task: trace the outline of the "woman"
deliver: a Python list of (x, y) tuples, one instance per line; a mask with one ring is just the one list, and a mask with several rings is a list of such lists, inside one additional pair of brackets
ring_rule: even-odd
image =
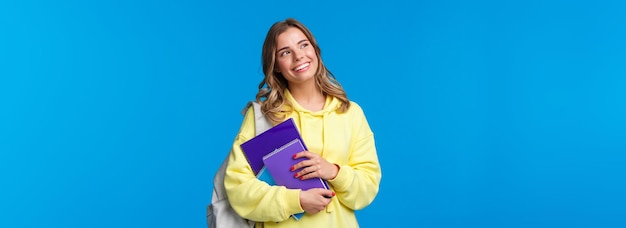
[[(373, 201), (378, 191), (381, 177), (381, 172), (376, 152), (373, 134), (362, 110), (356, 103), (349, 101), (344, 90), (322, 61), (319, 47), (311, 32), (301, 23), (293, 19), (275, 23), (269, 30), (262, 48), (262, 63), (265, 76), (261, 82), (256, 97), (265, 116), (275, 124), (292, 117), (309, 151), (300, 152), (295, 156), (309, 158), (290, 168), (300, 170), (296, 175), (300, 179), (319, 178), (327, 180), (331, 190), (318, 188), (304, 191), (297, 189), (290, 189), (280, 186), (271, 186), (256, 178), (241, 150), (240, 145), (255, 136), (253, 110), (249, 109), (246, 113), (240, 130), (233, 144), (224, 183), (230, 202), (235, 211), (243, 217), (256, 222), (256, 227), (359, 227), (354, 212), (367, 206)], [(290, 215), (305, 212), (304, 216), (299, 220), (291, 219)]]

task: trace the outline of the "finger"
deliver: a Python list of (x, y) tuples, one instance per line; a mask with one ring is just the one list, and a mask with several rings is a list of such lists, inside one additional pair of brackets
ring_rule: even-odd
[(305, 180), (313, 177), (314, 176), (310, 173), (302, 172), (303, 171), (296, 173), (294, 177), (299, 178), (301, 180)]
[(320, 172), (321, 170), (321, 166), (319, 165), (313, 165), (309, 166), (303, 169), (302, 172), (306, 174), (311, 173)]
[(293, 159), (297, 159), (302, 157), (306, 157), (311, 158), (309, 157), (313, 154), (307, 151), (302, 151), (297, 153), (293, 156)]
[[(310, 160), (304, 160), (306, 161), (302, 161), (297, 163), (290, 168), (291, 172), (292, 171), (298, 170), (304, 167), (307, 167), (311, 165), (308, 165), (309, 161)], [(302, 171), (301, 169), (300, 171), (298, 172)]]
[(311, 178), (320, 177), (318, 172), (309, 172), (307, 173), (303, 173), (301, 174), (299, 173), (298, 172), (296, 177), (302, 180), (310, 179)]
[(308, 175), (312, 177), (321, 177), (322, 172), (321, 169), (321, 165), (313, 165), (304, 168), (295, 174), (297, 176), (295, 177)]
[[(318, 159), (312, 160), (313, 159), (309, 159), (300, 162), (296, 164), (292, 167), (291, 168), (292, 172), (293, 171), (303, 168), (304, 167), (314, 166), (313, 165), (319, 164), (319, 160)], [(305, 172), (303, 173), (308, 173), (306, 172)]]

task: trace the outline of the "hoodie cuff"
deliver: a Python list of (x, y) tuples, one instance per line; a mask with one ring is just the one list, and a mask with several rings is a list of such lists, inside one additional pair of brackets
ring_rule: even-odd
[(342, 165), (344, 166), (339, 166), (339, 171), (334, 179), (330, 180), (328, 180), (329, 183), (333, 185), (334, 189), (341, 192), (347, 191), (350, 186), (350, 181), (348, 180), (352, 179), (352, 173), (350, 167), (346, 165)]
[[(287, 214), (286, 216), (288, 217), (294, 214), (300, 213), (304, 212), (304, 211), (301, 206), (300, 201), (300, 192), (303, 190), (295, 189), (288, 189), (286, 194), (285, 196), (286, 202), (288, 202), (286, 206), (285, 211)], [(296, 200), (291, 200), (295, 198)]]

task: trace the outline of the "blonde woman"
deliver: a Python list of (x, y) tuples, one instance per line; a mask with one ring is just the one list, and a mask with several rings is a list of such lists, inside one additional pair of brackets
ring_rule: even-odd
[[(288, 189), (282, 186), (271, 186), (256, 178), (244, 155), (239, 145), (255, 136), (253, 110), (249, 109), (246, 113), (238, 135), (234, 141), (230, 155), (224, 183), (231, 205), (240, 216), (256, 222), (256, 227), (358, 227), (355, 211), (368, 206), (374, 199), (378, 192), (381, 173), (373, 135), (362, 109), (354, 102), (348, 100), (346, 93), (330, 71), (325, 67), (316, 41), (309, 29), (295, 19), (288, 19), (273, 24), (267, 33), (262, 51), (262, 64), (265, 77), (261, 82), (256, 97), (265, 116), (275, 124), (292, 117), (309, 150), (298, 153), (295, 158), (305, 157), (309, 158), (289, 168), (298, 170), (296, 177), (301, 179), (320, 178), (327, 180), (331, 190), (317, 188), (304, 191), (297, 189)], [(290, 215), (305, 212), (300, 220), (291, 219)]]

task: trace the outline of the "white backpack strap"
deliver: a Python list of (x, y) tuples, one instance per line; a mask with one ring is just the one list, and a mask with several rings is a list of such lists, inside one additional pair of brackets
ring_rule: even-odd
[(262, 133), (268, 129), (272, 127), (272, 125), (270, 121), (266, 118), (261, 109), (260, 104), (254, 101), (250, 101), (246, 107), (253, 106), (254, 110), (255, 122), (255, 135), (258, 135)]
[(223, 161), (217, 172), (214, 177), (213, 184), (214, 184), (214, 188), (213, 189), (214, 193), (212, 197), (212, 203), (214, 203), (220, 200), (227, 198), (226, 192), (223, 182), (224, 184), (224, 178), (226, 170), (228, 163), (229, 156), (227, 156)]
[[(237, 215), (231, 206), (227, 199), (228, 199), (224, 185), (224, 179), (230, 154), (223, 160), (223, 161), (214, 177), (213, 186), (212, 202), (207, 209), (207, 221), (209, 227), (255, 227), (255, 222), (244, 219)], [(254, 110), (255, 126), (255, 135), (258, 135), (272, 127), (271, 123), (262, 113), (260, 106), (257, 102), (251, 101), (245, 107), (243, 112), (247, 111), (250, 106), (252, 106)]]
[[(223, 161), (217, 172), (214, 177), (213, 184), (214, 182), (214, 190), (213, 188), (214, 193), (212, 199), (213, 203), (219, 200), (227, 198), (226, 192), (224, 186), (224, 178), (226, 170), (228, 163), (229, 155)], [(255, 127), (255, 135), (258, 135), (272, 127), (271, 123), (265, 117), (262, 112), (259, 103), (252, 101), (250, 101), (244, 109), (244, 111), (248, 109), (251, 105), (254, 109)]]

